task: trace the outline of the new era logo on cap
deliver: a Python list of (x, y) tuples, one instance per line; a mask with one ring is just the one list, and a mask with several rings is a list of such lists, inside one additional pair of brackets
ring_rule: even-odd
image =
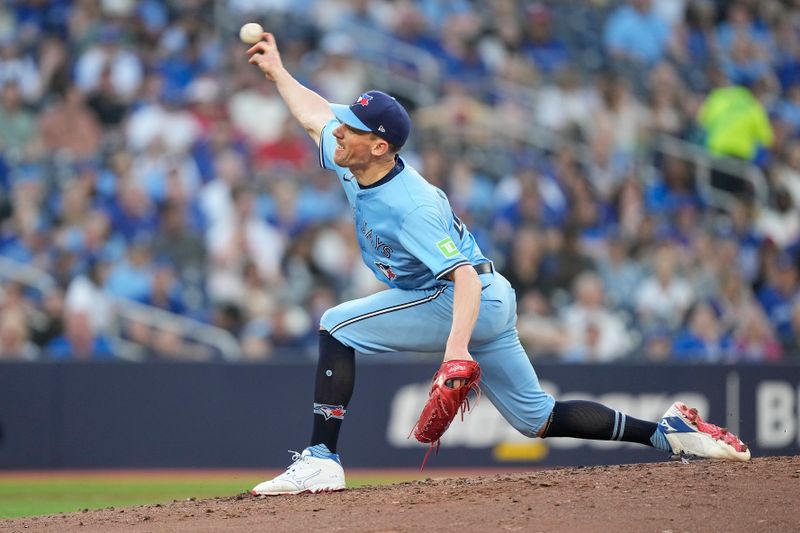
[(397, 147), (404, 145), (410, 133), (411, 123), (408, 113), (405, 109), (396, 99), (381, 91), (373, 90), (364, 93), (358, 97), (354, 103), (349, 106), (330, 104), (331, 108), (338, 120), (356, 129), (371, 132)]

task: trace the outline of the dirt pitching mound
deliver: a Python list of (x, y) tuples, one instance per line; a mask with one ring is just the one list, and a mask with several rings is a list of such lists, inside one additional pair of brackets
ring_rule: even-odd
[(700, 461), (561, 469), (526, 473), (472, 477), (431, 479), (378, 487), (359, 488), (331, 494), (260, 498), (246, 494), (230, 497), (176, 502), (164, 505), (152, 505), (0, 521), (0, 531), (95, 532), (135, 531), (140, 532), (327, 532), (512, 531), (573, 532), (606, 531), (700, 532), (717, 531), (735, 532), (796, 531), (800, 526), (800, 456), (757, 458), (748, 463)]

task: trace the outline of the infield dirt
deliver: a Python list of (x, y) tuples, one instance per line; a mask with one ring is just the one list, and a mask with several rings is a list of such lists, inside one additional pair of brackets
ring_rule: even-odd
[(748, 463), (700, 461), (557, 469), (533, 472), (470, 477), (431, 479), (378, 487), (367, 487), (329, 494), (258, 498), (246, 494), (230, 497), (152, 505), (0, 521), (0, 531), (17, 532), (249, 532), (253, 531), (286, 532), (491, 532), (495, 531), (556, 532), (634, 531), (639, 532), (784, 532), (800, 530), (800, 456), (756, 458)]

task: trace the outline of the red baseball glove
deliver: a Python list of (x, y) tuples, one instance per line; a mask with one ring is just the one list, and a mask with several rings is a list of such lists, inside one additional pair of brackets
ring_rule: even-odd
[[(422, 443), (430, 443), (431, 447), (428, 449), (422, 464), (423, 469), (433, 446), (438, 451), (441, 438), (459, 411), (463, 422), (464, 413), (470, 410), (468, 395), (470, 391), (475, 390), (478, 400), (480, 396), (479, 382), (481, 373), (479, 364), (471, 360), (450, 360), (442, 363), (438, 371), (434, 374), (428, 400), (417, 422), (412, 431), (416, 439)], [(459, 379), (462, 383), (461, 387), (454, 388), (454, 384)]]

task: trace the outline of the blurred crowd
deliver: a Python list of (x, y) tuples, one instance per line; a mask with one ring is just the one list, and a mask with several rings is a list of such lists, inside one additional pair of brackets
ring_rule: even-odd
[[(246, 59), (246, 47), (236, 39), (241, 22), (257, 21), (276, 34), (286, 67), (301, 81), (334, 102), (347, 103), (372, 86), (393, 92), (412, 110), (415, 130), (403, 154), (427, 179), (447, 192), (454, 208), (517, 291), (520, 335), (532, 357), (569, 362), (647, 361), (772, 362), (800, 357), (800, 3), (793, 0), (609, 0), (533, 2), (522, 0), (230, 0), (224, 1), (10, 0), (0, 6), (0, 257), (39, 271), (48, 283), (33, 283), (3, 267), (0, 295), (0, 360), (115, 359), (122, 344), (142, 347), (149, 358), (203, 361), (223, 358), (219, 351), (187, 335), (189, 324), (206, 324), (235, 338), (244, 361), (314, 357), (319, 316), (336, 303), (382, 289), (361, 261), (347, 204), (333, 175), (318, 169), (316, 147), (292, 120), (275, 89)], [(734, 171), (711, 171), (710, 184), (726, 201), (709, 204), (691, 159), (658, 152), (654, 141), (663, 134), (681, 139), (734, 166)], [(394, 91), (389, 78), (421, 83), (436, 96), (431, 101)], [(150, 320), (122, 320), (119, 309), (131, 300), (151, 307)], [(753, 164), (765, 177), (765, 196), (735, 170)], [(550, 148), (529, 140), (545, 130), (560, 141)], [(415, 58), (431, 58), (437, 67), (434, 87), (429, 76)], [(169, 329), (175, 314), (188, 320)], [(384, 57), (374, 60), (380, 38)]]

